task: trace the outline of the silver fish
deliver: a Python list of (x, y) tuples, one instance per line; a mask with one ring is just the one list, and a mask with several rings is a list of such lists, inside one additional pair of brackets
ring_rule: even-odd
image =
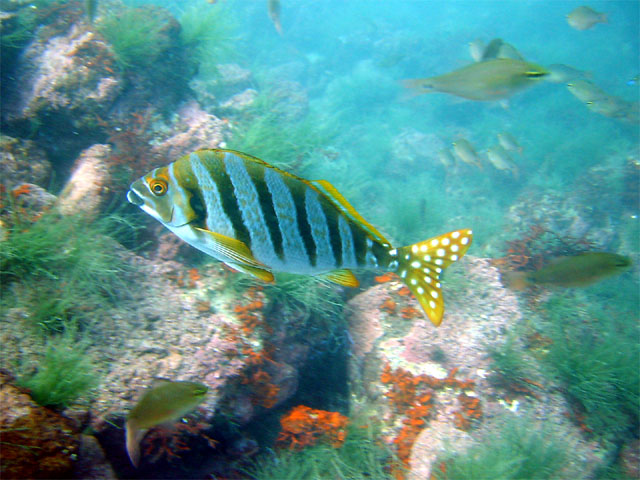
[(155, 218), (186, 242), (232, 267), (267, 282), (273, 282), (273, 271), (323, 276), (329, 280), (345, 286), (355, 287), (359, 284), (351, 269), (370, 268), (396, 272), (414, 294), (431, 321), (437, 326), (441, 323), (444, 310), (440, 281), (441, 271), (464, 255), (473, 239), (470, 229), (457, 230), (413, 245), (395, 248), (345, 200), (329, 182), (323, 180), (309, 181), (280, 170), (257, 158), (233, 150), (212, 149), (194, 152), (165, 167), (156, 168), (132, 184), (127, 195), (128, 200)]

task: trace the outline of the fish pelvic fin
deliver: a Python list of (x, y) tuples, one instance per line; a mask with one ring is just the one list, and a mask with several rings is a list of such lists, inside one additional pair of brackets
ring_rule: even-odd
[(133, 466), (137, 468), (140, 460), (140, 443), (146, 432), (146, 429), (139, 429), (135, 422), (127, 420), (126, 425), (126, 447), (128, 455)]
[(397, 263), (396, 272), (415, 296), (431, 322), (437, 327), (441, 324), (444, 312), (444, 302), (441, 289), (440, 276), (443, 270), (463, 256), (468, 249), (472, 241), (472, 232), (469, 228), (454, 231), (408, 246), (397, 249), (393, 249), (389, 252), (391, 257), (396, 257)]

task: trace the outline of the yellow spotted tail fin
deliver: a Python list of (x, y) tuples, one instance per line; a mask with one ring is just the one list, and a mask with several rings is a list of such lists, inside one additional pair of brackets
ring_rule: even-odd
[(397, 264), (396, 272), (412, 292), (433, 324), (439, 327), (444, 313), (444, 304), (440, 282), (440, 275), (442, 271), (465, 254), (472, 241), (472, 231), (467, 229), (453, 231), (409, 246), (390, 251), (390, 256), (396, 256)]

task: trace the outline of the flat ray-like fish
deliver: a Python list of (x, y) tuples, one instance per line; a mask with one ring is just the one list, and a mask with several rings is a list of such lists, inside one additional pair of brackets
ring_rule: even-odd
[(472, 231), (468, 229), (457, 230), (409, 246), (395, 248), (345, 200), (329, 182), (322, 180), (309, 181), (276, 168), (257, 158), (233, 150), (209, 149), (191, 153), (164, 167), (156, 168), (132, 184), (127, 195), (128, 200), (155, 218), (186, 242), (237, 270), (251, 274), (266, 282), (273, 282), (273, 271), (322, 276), (343, 286), (355, 287), (360, 284), (351, 269), (380, 269), (397, 273), (416, 297), (429, 318), (436, 326), (441, 323), (444, 311), (440, 280), (442, 271), (465, 254), (472, 240)]

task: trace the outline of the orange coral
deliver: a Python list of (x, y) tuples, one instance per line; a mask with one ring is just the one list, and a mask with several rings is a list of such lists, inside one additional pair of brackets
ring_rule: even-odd
[(396, 275), (390, 272), (382, 275), (378, 276), (375, 277), (375, 281), (378, 283), (385, 283), (394, 280), (396, 277)]
[(459, 393), (458, 398), (462, 406), (461, 410), (454, 412), (454, 423), (457, 428), (467, 431), (472, 427), (472, 420), (479, 420), (482, 416), (482, 412), (479, 399), (468, 395), (464, 393)]
[(397, 306), (396, 302), (391, 299), (386, 299), (381, 306), (380, 309), (386, 311), (391, 314), (395, 312)]
[(294, 408), (280, 420), (282, 429), (275, 442), (280, 446), (292, 450), (299, 450), (310, 445), (314, 445), (319, 441), (326, 441), (336, 448), (342, 446), (346, 437), (346, 427), (348, 423), (348, 418), (340, 413), (314, 409), (300, 404)]

